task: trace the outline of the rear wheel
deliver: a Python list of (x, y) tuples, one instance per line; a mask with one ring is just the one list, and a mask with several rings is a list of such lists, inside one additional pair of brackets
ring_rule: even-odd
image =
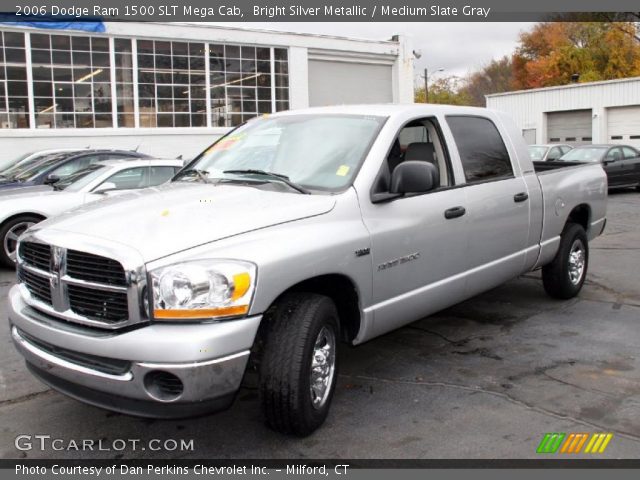
[(559, 249), (553, 261), (542, 269), (543, 284), (546, 292), (552, 297), (560, 299), (568, 299), (577, 295), (581, 289), (585, 280), (588, 267), (588, 240), (584, 228), (578, 224), (570, 223), (565, 228), (562, 234)]
[(0, 228), (0, 238), (2, 242), (2, 248), (0, 252), (0, 264), (10, 268), (15, 267), (17, 242), (20, 235), (26, 231), (30, 227), (41, 221), (41, 219), (33, 216), (19, 216), (4, 223)]
[(322, 295), (307, 293), (291, 293), (284, 296), (277, 304), (272, 314), (267, 319), (264, 348), (260, 366), (260, 400), (267, 424), (273, 429), (283, 433), (304, 436), (311, 434), (325, 421), (335, 388), (338, 367), (337, 356), (339, 325), (336, 307), (331, 299)]

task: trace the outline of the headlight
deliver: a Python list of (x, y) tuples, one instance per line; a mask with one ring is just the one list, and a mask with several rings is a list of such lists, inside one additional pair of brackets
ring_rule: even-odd
[(172, 265), (154, 270), (150, 273), (153, 291), (153, 318), (157, 320), (203, 319), (230, 317), (244, 315), (248, 313), (256, 279), (256, 267), (251, 263), (233, 260), (203, 260)]

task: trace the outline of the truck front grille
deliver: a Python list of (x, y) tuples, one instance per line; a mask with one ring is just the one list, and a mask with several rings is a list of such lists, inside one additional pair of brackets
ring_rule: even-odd
[(46, 271), (50, 270), (51, 251), (49, 246), (47, 245), (31, 242), (22, 242), (20, 245), (19, 254), (23, 261), (27, 264), (39, 269)]
[(19, 281), (25, 284), (31, 295), (47, 305), (52, 305), (50, 283), (49, 279), (32, 273), (23, 269), (18, 269), (18, 277)]
[(96, 320), (111, 323), (125, 321), (128, 317), (128, 300), (126, 292), (112, 292), (106, 291), (74, 285), (69, 285), (67, 289), (71, 310), (80, 315)]
[[(38, 242), (22, 241), (18, 251), (18, 278), (29, 293), (33, 301), (30, 306), (43, 312), (71, 322), (79, 323), (101, 328), (112, 329), (128, 326), (148, 320), (139, 307), (139, 298), (144, 288), (144, 274), (135, 269), (129, 276), (120, 262), (114, 259), (73, 249), (67, 249)], [(135, 298), (135, 302), (129, 301)]]
[(67, 250), (67, 265), (66, 263), (67, 274), (72, 277), (89, 281), (105, 283), (113, 285), (126, 285), (126, 279), (125, 272), (121, 264), (115, 260), (100, 256), (86, 253), (74, 250)]

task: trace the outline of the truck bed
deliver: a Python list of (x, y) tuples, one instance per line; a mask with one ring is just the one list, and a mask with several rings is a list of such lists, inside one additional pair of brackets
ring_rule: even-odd
[(587, 162), (567, 161), (534, 161), (533, 163), (535, 172), (539, 173), (547, 171), (583, 165), (587, 165)]

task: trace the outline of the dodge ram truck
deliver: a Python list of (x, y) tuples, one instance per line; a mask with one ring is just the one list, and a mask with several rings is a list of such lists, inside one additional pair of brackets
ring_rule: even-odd
[(165, 418), (198, 415), (229, 407), (248, 371), (258, 382), (260, 403), (267, 425), (280, 432), (304, 437), (324, 423), (336, 386), (339, 344), (356, 345), (434, 313), (530, 271), (542, 269), (542, 285), (550, 296), (564, 300), (579, 294), (587, 273), (590, 241), (602, 233), (606, 222), (607, 182), (600, 164), (548, 165), (538, 173), (517, 126), (503, 113), (479, 108), (426, 105), (368, 105), (319, 108), (279, 113), (251, 120), (213, 143), (167, 184), (85, 206), (35, 225), (21, 236), (17, 249), (18, 283), (10, 291), (8, 316), (13, 340), (32, 374), (56, 390), (90, 404), (134, 415)]

